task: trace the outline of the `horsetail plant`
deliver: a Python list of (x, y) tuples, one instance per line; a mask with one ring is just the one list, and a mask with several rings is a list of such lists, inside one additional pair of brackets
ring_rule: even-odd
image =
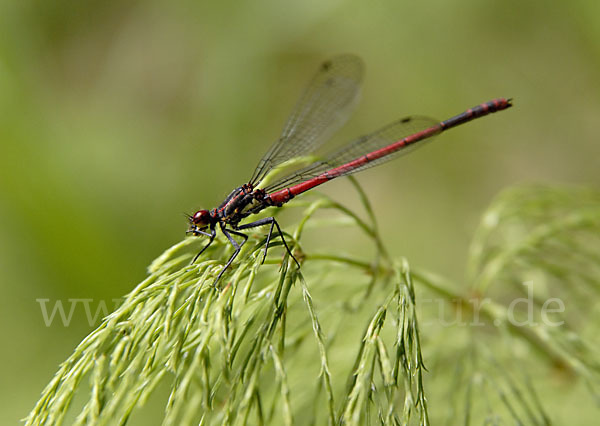
[[(302, 266), (300, 270), (278, 241), (263, 266), (264, 238), (252, 238), (216, 288), (213, 284), (232, 248), (220, 238), (190, 266), (198, 240), (189, 237), (164, 252), (149, 268), (149, 276), (124, 299), (123, 303), (77, 346), (73, 354), (62, 364), (26, 420), (26, 424), (127, 424), (143, 418), (148, 405), (163, 404), (162, 425), (271, 424), (390, 424), (442, 424), (510, 423), (543, 425), (551, 422), (538, 381), (549, 370), (560, 368), (582, 378), (596, 396), (600, 377), (600, 364), (597, 354), (597, 322), (583, 320), (593, 318), (600, 285), (600, 193), (590, 190), (523, 186), (503, 192), (485, 213), (470, 250), (466, 285), (462, 286), (429, 271), (409, 266), (407, 260), (393, 260), (386, 250), (364, 191), (352, 179), (365, 212), (362, 216), (320, 194), (311, 201), (291, 201), (285, 209), (303, 209), (303, 215), (287, 240)], [(373, 245), (373, 260), (346, 253), (313, 253), (302, 246), (304, 232), (323, 225), (315, 215), (325, 208), (338, 211), (334, 224), (356, 228)], [(549, 297), (561, 298), (567, 309), (543, 312)], [(534, 317), (513, 300), (530, 300)], [(568, 309), (576, 302), (578, 310)]]

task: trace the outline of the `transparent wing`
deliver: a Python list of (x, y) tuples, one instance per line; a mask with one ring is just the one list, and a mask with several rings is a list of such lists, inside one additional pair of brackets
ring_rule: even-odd
[(308, 85), (288, 120), (279, 139), (274, 143), (260, 161), (250, 181), (254, 185), (261, 181), (268, 172), (278, 165), (292, 158), (305, 155), (314, 151), (334, 132), (342, 126), (348, 119), (356, 102), (359, 93), (364, 70), (362, 60), (356, 56), (347, 54), (335, 57), (323, 63)]
[[(345, 176), (380, 164), (412, 151), (417, 147), (422, 146), (424, 141), (429, 140), (443, 130), (438, 121), (425, 117), (407, 117), (390, 124), (374, 132), (364, 136), (326, 155), (324, 159), (283, 177), (265, 188), (268, 194), (294, 185), (320, 175), (325, 172), (337, 168), (334, 177)], [(391, 149), (391, 145), (408, 137), (427, 130), (425, 138)], [(372, 153), (381, 149), (381, 157), (360, 165), (347, 165), (352, 161), (357, 160), (367, 154)]]

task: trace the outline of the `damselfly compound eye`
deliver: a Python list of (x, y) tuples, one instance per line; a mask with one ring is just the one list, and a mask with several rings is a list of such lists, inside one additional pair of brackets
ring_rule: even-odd
[(205, 226), (209, 224), (209, 221), (210, 215), (208, 210), (198, 210), (191, 218), (191, 222), (196, 225), (196, 226), (201, 227)]

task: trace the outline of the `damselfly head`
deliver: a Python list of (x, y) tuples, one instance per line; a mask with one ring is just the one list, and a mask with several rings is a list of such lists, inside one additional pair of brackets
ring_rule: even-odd
[(190, 217), (190, 224), (196, 227), (201, 229), (207, 227), (210, 223), (210, 214), (208, 210), (198, 210), (194, 215)]
[(185, 234), (191, 234), (198, 235), (205, 231), (210, 224), (210, 215), (209, 211), (205, 210), (201, 210), (192, 215), (187, 215), (189, 222), (189, 227)]

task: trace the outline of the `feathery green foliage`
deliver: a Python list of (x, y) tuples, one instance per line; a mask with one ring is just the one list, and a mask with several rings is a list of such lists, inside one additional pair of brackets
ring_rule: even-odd
[[(541, 425), (552, 423), (547, 407), (552, 407), (555, 414), (560, 412), (564, 394), (553, 395), (546, 390), (549, 385), (569, 390), (575, 378), (581, 378), (587, 385), (589, 401), (583, 403), (579, 413), (583, 419), (589, 406), (589, 419), (597, 417), (597, 408), (589, 403), (598, 402), (598, 388), (600, 384), (600, 359), (598, 355), (598, 311), (596, 307), (600, 289), (600, 192), (584, 188), (525, 186), (507, 189), (499, 195), (484, 215), (471, 245), (468, 264), (466, 285), (461, 287), (432, 273), (413, 270), (414, 278), (436, 295), (450, 302), (455, 308), (450, 319), (445, 318), (443, 324), (423, 329), (422, 334), (436, 337), (436, 347), (445, 349), (437, 352), (424, 345), (426, 357), (432, 375), (436, 374), (437, 386), (429, 385), (430, 390), (439, 389), (444, 375), (450, 390), (442, 394), (449, 398), (444, 417), (448, 423), (480, 424), (484, 422)], [(547, 398), (540, 398), (540, 389)]]
[[(248, 243), (217, 289), (211, 285), (232, 248), (223, 240), (216, 243), (191, 267), (189, 263), (198, 240), (191, 237), (169, 249), (150, 266), (150, 276), (129, 294), (122, 305), (79, 345), (72, 356), (63, 364), (27, 420), (28, 424), (61, 424), (69, 408), (77, 415), (75, 424), (124, 424), (161, 384), (167, 383), (170, 392), (165, 403), (164, 425), (252, 423), (263, 424), (322, 423), (326, 418), (330, 424), (340, 422), (358, 424), (370, 419), (392, 424), (406, 423), (414, 417), (427, 424), (427, 411), (423, 385), (423, 363), (419, 343), (413, 283), (407, 263), (391, 264), (382, 248), (366, 198), (361, 192), (371, 223), (366, 222), (344, 207), (324, 197), (306, 205), (305, 213), (293, 236), (286, 236), (304, 265), (301, 273), (287, 254), (280, 267), (279, 251), (272, 249), (265, 265), (261, 265), (264, 240)], [(375, 263), (342, 255), (312, 255), (302, 252), (299, 242), (308, 219), (321, 208), (334, 209), (353, 221), (379, 248)], [(84, 406), (74, 407), (73, 397), (76, 390), (88, 393)], [(335, 299), (314, 301), (312, 292), (335, 294)]]
[[(232, 247), (218, 239), (193, 266), (189, 265), (198, 241), (190, 237), (166, 251), (150, 266), (150, 274), (100, 326), (81, 342), (71, 357), (64, 362), (27, 419), (27, 424), (124, 424), (143, 411), (145, 402), (164, 391), (164, 425), (204, 424), (430, 424), (424, 377), (434, 418), (449, 424), (493, 423), (548, 424), (550, 420), (528, 370), (532, 360), (540, 365), (559, 366), (584, 378), (593, 390), (599, 383), (600, 365), (593, 349), (598, 325), (582, 322), (591, 318), (600, 283), (600, 195), (594, 191), (529, 187), (506, 191), (490, 206), (473, 241), (468, 268), (470, 286), (462, 288), (430, 272), (409, 268), (407, 261), (391, 261), (380, 239), (370, 206), (361, 189), (355, 184), (366, 211), (367, 220), (322, 195), (311, 202), (294, 202), (287, 208), (304, 208), (304, 214), (292, 235), (285, 235), (303, 266), (299, 271), (275, 240), (266, 263), (261, 265), (265, 238), (249, 240), (217, 289), (212, 285)], [(340, 224), (349, 221), (369, 238), (376, 251), (374, 262), (345, 254), (316, 254), (303, 251), (301, 243), (305, 227), (319, 225), (312, 217), (321, 209), (336, 209)], [(446, 322), (426, 308), (418, 314), (438, 321), (424, 325), (418, 323), (414, 280), (423, 295), (431, 295), (461, 315), (461, 321)], [(578, 302), (578, 311), (553, 312), (545, 318), (542, 307), (548, 297), (560, 297), (563, 303)], [(510, 302), (527, 296), (534, 287), (532, 323), (518, 322), (530, 314)], [(431, 373), (425, 375), (424, 357)], [(74, 399), (76, 390), (84, 399)], [(522, 285), (531, 280), (536, 286)]]

